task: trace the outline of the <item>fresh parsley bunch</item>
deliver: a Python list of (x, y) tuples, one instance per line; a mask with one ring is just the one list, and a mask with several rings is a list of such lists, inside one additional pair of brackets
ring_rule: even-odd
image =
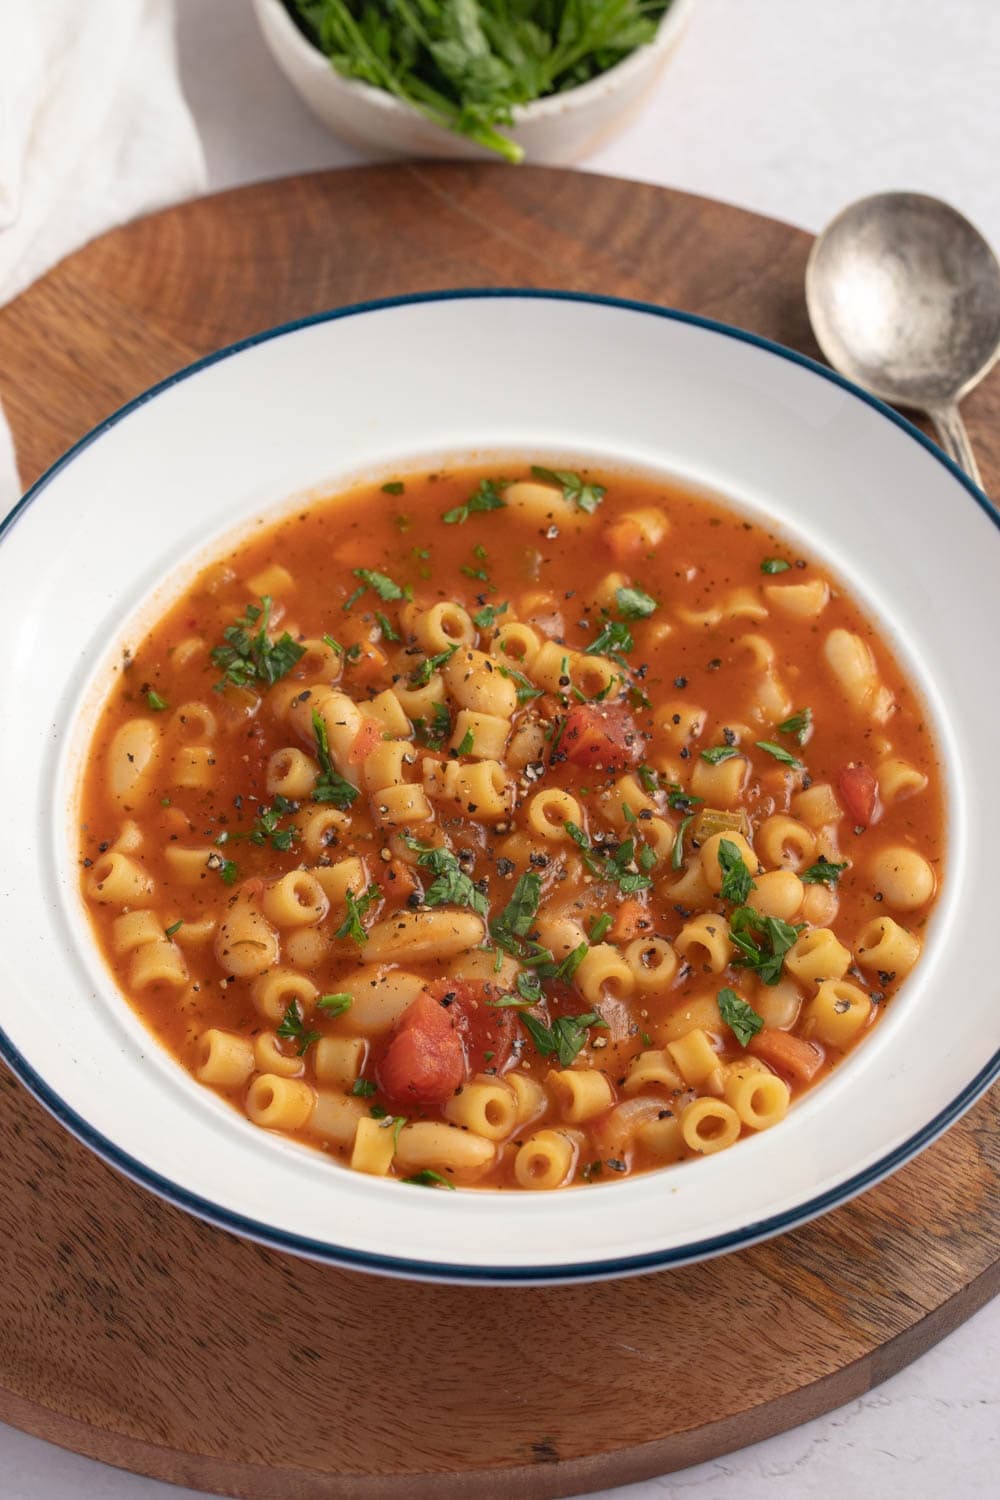
[(522, 150), (496, 128), (512, 124), (512, 107), (575, 87), (609, 69), (638, 47), (651, 41), (671, 0), (284, 0), (305, 34), (328, 56), (337, 72), (387, 91), (441, 125), (517, 163)]

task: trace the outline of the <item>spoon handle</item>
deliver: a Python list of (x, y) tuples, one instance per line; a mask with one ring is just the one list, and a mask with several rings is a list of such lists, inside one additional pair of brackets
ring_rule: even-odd
[(929, 409), (928, 414), (936, 429), (939, 441), (946, 454), (958, 464), (982, 491), (983, 486), (981, 476), (968, 434), (956, 404), (951, 403)]

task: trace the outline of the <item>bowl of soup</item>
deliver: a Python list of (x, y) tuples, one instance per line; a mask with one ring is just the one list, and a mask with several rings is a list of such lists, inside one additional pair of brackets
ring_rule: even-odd
[[(996, 523), (984, 500), (917, 430), (816, 365), (740, 332), (652, 307), (558, 293), (437, 294), (337, 312), (272, 332), (183, 372), (87, 438), (40, 482), (4, 526), (0, 571), (25, 644), (0, 665), (0, 689), (20, 728), (6, 746), (13, 836), (30, 872), (3, 904), (2, 1055), (46, 1105), (114, 1166), (209, 1221), (274, 1246), (345, 1265), (441, 1279), (563, 1281), (666, 1266), (753, 1242), (842, 1202), (919, 1151), (981, 1093), (998, 1069), (995, 1009), (971, 980), (982, 962), (994, 807), (969, 789), (987, 784), (991, 742), (980, 688), (990, 621), (970, 632), (967, 599), (988, 614)], [(934, 541), (947, 513), (952, 571), (942, 574)], [(470, 381), (468, 349), (491, 351)]]

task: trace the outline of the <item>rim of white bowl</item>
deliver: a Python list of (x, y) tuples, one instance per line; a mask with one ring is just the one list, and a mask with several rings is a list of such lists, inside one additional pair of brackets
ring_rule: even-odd
[[(945, 1107), (903, 1142), (839, 1184), (793, 1207), (728, 1232), (641, 1254), (546, 1266), (459, 1265), (359, 1250), (295, 1234), (225, 1209), (144, 1165), (96, 1129), (52, 1089), (0, 1027), (0, 1056), (37, 1100), (75, 1137), (125, 1176), (199, 1219), (273, 1249), (347, 1268), (442, 1282), (533, 1284), (587, 1281), (670, 1268), (734, 1251), (799, 1226), (860, 1194), (912, 1159), (965, 1113), (1000, 1075), (1000, 1048)], [(833, 384), (890, 421), (948, 471), (1000, 531), (1000, 516), (981, 489), (928, 437), (895, 410), (824, 365), (773, 340), (700, 315), (640, 301), (592, 293), (532, 288), (467, 288), (409, 294), (346, 305), (277, 325), (221, 348), (184, 367), (129, 401), (84, 435), (45, 471), (0, 522), (0, 545), (29, 506), (38, 501), (54, 478), (89, 446), (147, 402), (203, 370), (258, 345), (314, 325), (416, 304), (502, 298), (552, 300), (610, 307), (682, 323), (752, 345)]]
[[(526, 105), (515, 105), (512, 110), (512, 126), (502, 128), (509, 129), (565, 113), (567, 106), (585, 106), (587, 102), (626, 84), (634, 73), (641, 71), (651, 57), (669, 49), (679, 32), (688, 21), (697, 0), (672, 0), (670, 7), (662, 17), (653, 40), (635, 49), (618, 63), (581, 85), (537, 99)], [(262, 0), (272, 11), (281, 14), (290, 40), (309, 67), (318, 60), (338, 85), (348, 92), (363, 98), (375, 108), (397, 115), (413, 114), (426, 119), (415, 106), (378, 87), (340, 74), (321, 50), (308, 38), (292, 16), (284, 0)]]

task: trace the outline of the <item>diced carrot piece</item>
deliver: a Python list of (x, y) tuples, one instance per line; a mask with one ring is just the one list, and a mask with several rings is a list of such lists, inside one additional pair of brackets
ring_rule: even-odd
[(382, 1092), (389, 1098), (407, 1105), (443, 1103), (466, 1078), (466, 1060), (461, 1038), (456, 1027), (457, 1018), (424, 990), (410, 1005), (401, 1019), (377, 1070), (377, 1079)]
[(619, 908), (608, 934), (609, 940), (619, 943), (629, 943), (651, 927), (651, 923), (648, 911), (644, 903), (639, 898), (631, 898), (624, 901)]
[(375, 878), (386, 900), (394, 904), (403, 904), (418, 888), (418, 881), (411, 867), (398, 858), (394, 858), (380, 868)]
[(369, 717), (364, 717), (350, 750), (349, 759), (351, 763), (357, 765), (362, 764), (375, 747), (383, 742), (384, 727), (376, 720)]
[(747, 1050), (781, 1072), (802, 1083), (807, 1083), (813, 1078), (823, 1064), (824, 1054), (817, 1045), (783, 1031), (765, 1028), (750, 1040)]

